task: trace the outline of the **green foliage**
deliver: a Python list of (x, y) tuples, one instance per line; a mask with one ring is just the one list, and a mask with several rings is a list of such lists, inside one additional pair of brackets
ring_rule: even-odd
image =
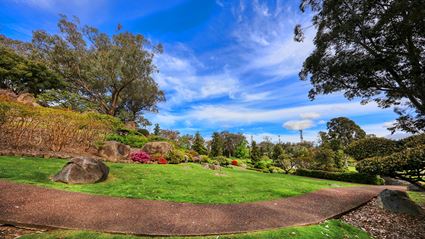
[(276, 160), (274, 160), (274, 164), (280, 168), (286, 173), (288, 173), (296, 167), (296, 160), (284, 151), (283, 150)]
[(106, 140), (111, 141), (116, 141), (130, 146), (134, 148), (141, 148), (150, 140), (144, 136), (140, 134), (135, 132), (131, 132), (131, 133), (125, 135), (113, 134), (107, 136)]
[(18, 103), (4, 101), (0, 101), (1, 120), (0, 129), (3, 147), (9, 148), (30, 150), (73, 151), (85, 151), (96, 147), (96, 143), (104, 140), (106, 136), (122, 126), (122, 123), (117, 119), (108, 115), (100, 114), (92, 112), (80, 113), (68, 110), (39, 107), (34, 107)]
[(96, 110), (96, 105), (88, 99), (82, 96), (78, 93), (66, 90), (52, 89), (53, 90), (48, 90), (42, 93), (37, 96), (37, 100), (41, 105), (45, 106), (70, 109), (81, 112), (92, 110)]
[(389, 139), (378, 137), (370, 137), (362, 139), (352, 142), (349, 146), (345, 151), (356, 160), (361, 160), (367, 158), (378, 156), (385, 156), (391, 154), (395, 152), (399, 149), (397, 142)]
[(271, 159), (264, 155), (264, 156), (261, 157), (259, 161), (255, 162), (252, 163), (254, 163), (254, 167), (261, 170), (269, 172), (269, 167), (272, 166), (273, 162)]
[(224, 145), (223, 138), (221, 134), (217, 132), (214, 132), (212, 136), (211, 145), (210, 156), (214, 157), (218, 156), (222, 156), (223, 155), (223, 151)]
[(182, 151), (177, 149), (173, 149), (167, 154), (166, 158), (170, 164), (177, 164), (181, 163), (185, 161), (185, 155)]
[(414, 148), (409, 148), (397, 153), (382, 157), (374, 157), (362, 160), (356, 166), (357, 171), (365, 174), (386, 176), (400, 178), (420, 186), (419, 182), (425, 182), (425, 145)]
[(356, 140), (361, 139), (366, 137), (365, 131), (358, 126), (355, 122), (345, 117), (332, 118), (327, 124), (328, 133), (320, 132), (321, 144), (326, 147), (330, 148), (335, 151), (337, 151), (341, 149), (345, 149), (350, 143)]
[(219, 156), (215, 157), (212, 159), (222, 166), (229, 166), (231, 163), (231, 159), (228, 158), (224, 156)]
[(384, 180), (378, 176), (361, 173), (353, 172), (332, 172), (320, 170), (298, 169), (295, 172), (296, 175), (303, 176), (312, 177), (331, 180), (351, 182), (356, 183), (369, 184), (380, 185), (384, 184)]
[(425, 134), (417, 134), (419, 135), (414, 135), (403, 139), (399, 141), (400, 146), (405, 149), (410, 148), (414, 148), (420, 146), (425, 145)]
[[(377, 1), (339, 0), (302, 0), (301, 10), (312, 9), (307, 13), (312, 16), (312, 24), (317, 30), (314, 42), (316, 48), (304, 62), (300, 75), (301, 79), (305, 80), (309, 79), (314, 88), (310, 90), (309, 97), (313, 100), (318, 94), (343, 93), (346, 98), (351, 99), (358, 97), (362, 98), (363, 102), (376, 101), (381, 108), (393, 107), (400, 116), (394, 129), (398, 128), (412, 133), (423, 132), (425, 128), (425, 94), (423, 94), (425, 73), (422, 68), (425, 61), (424, 46), (425, 32), (425, 13), (423, 9), (424, 1), (393, 1), (381, 0)], [(297, 40), (303, 40), (301, 26), (296, 26)]]
[(251, 148), (250, 157), (253, 164), (257, 163), (260, 159), (260, 153), (256, 143), (257, 142), (253, 140), (251, 144)]
[(158, 123), (156, 123), (154, 129), (154, 135), (159, 136), (161, 131), (160, 127)]
[(318, 169), (327, 171), (331, 171), (335, 170), (335, 153), (332, 149), (325, 147), (321, 147), (315, 152), (314, 156), (315, 168)]
[(241, 141), (237, 147), (236, 147), (234, 155), (237, 158), (242, 158), (240, 159), (249, 158), (249, 148), (247, 146), (248, 142), (246, 140), (242, 140), (244, 141)]
[(285, 153), (283, 148), (280, 144), (276, 144), (275, 146), (274, 144), (272, 156), (271, 158), (275, 161), (277, 161), (279, 158), (279, 156)]
[(0, 47), (0, 88), (6, 88), (18, 93), (28, 92), (37, 95), (47, 90), (63, 88), (65, 85), (60, 76), (50, 69), (42, 62), (32, 60), (27, 57), (17, 54), (11, 49), (1, 46)]
[(200, 134), (201, 133), (197, 132), (194, 137), (193, 142), (192, 149), (201, 155), (207, 155), (207, 150), (205, 146), (205, 142), (203, 138)]
[(58, 25), (59, 30), (57, 34), (50, 34), (46, 31), (38, 30), (33, 32), (32, 51), (36, 57), (49, 64), (49, 68), (54, 69), (67, 84), (67, 90), (80, 95), (96, 105), (96, 111), (115, 116), (121, 116), (124, 121), (139, 121), (141, 111), (157, 112), (157, 103), (165, 100), (164, 94), (159, 88), (152, 76), (158, 70), (153, 63), (154, 56), (162, 52), (162, 47), (153, 45), (143, 35), (118, 30), (113, 36), (101, 32), (96, 28), (88, 26), (81, 27), (78, 19), (68, 20), (66, 16), (61, 16)]

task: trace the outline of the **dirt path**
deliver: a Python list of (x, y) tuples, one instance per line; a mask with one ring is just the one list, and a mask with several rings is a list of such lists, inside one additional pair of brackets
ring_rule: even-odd
[(100, 196), (49, 189), (27, 185), (13, 183), (0, 180), (0, 223), (8, 223), (14, 225), (37, 226), (44, 226), (56, 228), (83, 229), (106, 232), (145, 235), (201, 235), (235, 233), (299, 225), (314, 224), (348, 211), (367, 202), (385, 188), (400, 189), (404, 191), (404, 187), (390, 186), (373, 186), (325, 189), (299, 196), (269, 201), (249, 203), (216, 205), (204, 204), (179, 203)]

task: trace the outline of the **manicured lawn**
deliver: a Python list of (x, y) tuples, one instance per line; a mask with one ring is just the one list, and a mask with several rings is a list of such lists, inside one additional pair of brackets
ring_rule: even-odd
[(234, 203), (258, 201), (294, 196), (310, 192), (324, 188), (354, 185), (347, 183), (296, 176), (279, 174), (268, 174), (240, 169), (226, 168), (220, 171), (205, 169), (200, 164), (189, 164), (169, 165), (108, 163), (110, 173), (107, 181), (95, 184), (85, 185), (70, 185), (53, 182), (48, 178), (58, 172), (65, 164), (67, 160), (0, 156), (0, 179), (5, 179), (17, 182), (30, 184), (71, 191), (113, 196), (159, 200), (166, 200), (178, 202), (207, 203)]
[(425, 192), (419, 192), (409, 191), (407, 192), (409, 196), (413, 201), (419, 205), (425, 206)]
[[(218, 238), (222, 239), (226, 238), (231, 239), (279, 239), (283, 238), (300, 239), (326, 239), (330, 238), (335, 239), (370, 239), (371, 237), (365, 232), (352, 226), (337, 220), (331, 220), (318, 225), (300, 227), (292, 227), (269, 231), (260, 232), (243, 234), (218, 236), (206, 237), (166, 237), (166, 239), (181, 239), (185, 238), (190, 239), (190, 238), (197, 239), (203, 238), (214, 239)], [(54, 239), (58, 238), (67, 239), (78, 239), (82, 238), (87, 239), (140, 239), (153, 238), (151, 237), (142, 237), (122, 235), (116, 235), (84, 231), (74, 231), (60, 230), (47, 233), (27, 235), (20, 238), (25, 239)]]

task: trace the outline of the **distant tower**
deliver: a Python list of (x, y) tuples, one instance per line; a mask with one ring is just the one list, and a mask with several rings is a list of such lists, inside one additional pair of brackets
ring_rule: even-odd
[(299, 130), (300, 134), (300, 139), (302, 143), (303, 141), (303, 130), (301, 130), (303, 129)]

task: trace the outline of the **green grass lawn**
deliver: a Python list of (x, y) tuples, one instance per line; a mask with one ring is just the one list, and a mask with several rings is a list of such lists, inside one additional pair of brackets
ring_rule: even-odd
[(52, 182), (49, 177), (60, 171), (67, 161), (58, 159), (26, 158), (18, 157), (0, 156), (0, 178), (12, 181), (77, 192), (123, 197), (198, 203), (234, 203), (258, 201), (294, 196), (310, 192), (324, 188), (344, 186), (350, 186), (354, 184), (281, 174), (268, 174), (236, 168), (225, 168), (220, 171), (205, 169), (198, 164), (161, 165), (153, 164), (136, 164), (108, 163), (110, 170), (109, 178), (105, 182), (83, 185), (70, 185)]
[(419, 205), (424, 206), (425, 206), (425, 192), (419, 192), (409, 191), (407, 192), (409, 196), (413, 201)]
[[(330, 239), (328, 238), (337, 239), (372, 239), (366, 232), (351, 226), (338, 220), (330, 220), (318, 225), (299, 227), (291, 227), (275, 230), (261, 232), (242, 234), (205, 237), (167, 237), (163, 239), (198, 239), (202, 238), (215, 239), (219, 238), (222, 239), (228, 238), (229, 239), (279, 239), (283, 238), (300, 239)], [(141, 239), (154, 238), (152, 237), (141, 237), (125, 235), (118, 235), (99, 233), (87, 231), (77, 231), (59, 230), (46, 233), (38, 234), (33, 234), (20, 237), (22, 239), (57, 239), (55, 238), (67, 239)]]

